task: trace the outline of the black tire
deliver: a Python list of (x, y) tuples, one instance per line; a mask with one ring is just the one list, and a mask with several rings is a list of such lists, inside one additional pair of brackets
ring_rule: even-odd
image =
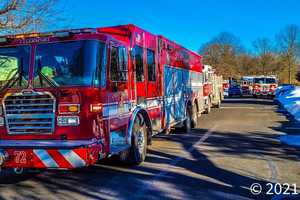
[(221, 103), (224, 99), (224, 93), (220, 93), (220, 95)]
[(144, 120), (142, 115), (141, 114), (137, 114), (136, 119), (135, 117), (132, 133), (131, 147), (129, 151), (128, 159), (127, 159), (129, 164), (138, 165), (142, 163), (145, 160), (147, 152), (147, 128)]
[(194, 104), (192, 108), (191, 119), (191, 128), (197, 128), (198, 122), (198, 115), (197, 108), (197, 104)]
[(192, 125), (192, 118), (191, 120), (192, 116), (192, 110), (191, 106), (188, 106), (186, 112), (186, 119), (185, 119), (183, 128), (185, 133), (189, 133), (191, 131)]
[(218, 101), (218, 102), (216, 106), (216, 108), (221, 108), (221, 97)]
[(210, 97), (208, 100), (208, 107), (206, 108), (204, 113), (207, 114), (209, 114), (211, 111), (211, 106), (212, 108), (211, 103)]
[(171, 133), (171, 127), (164, 129), (162, 133), (166, 135), (170, 135)]
[(41, 169), (26, 169), (25, 172), (31, 174), (39, 174), (43, 172), (43, 170)]

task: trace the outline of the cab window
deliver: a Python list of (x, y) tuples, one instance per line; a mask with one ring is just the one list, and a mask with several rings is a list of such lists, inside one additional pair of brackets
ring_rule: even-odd
[(144, 52), (142, 47), (138, 46), (135, 46), (134, 49), (134, 56), (136, 67), (136, 81), (139, 82), (143, 82), (145, 79), (144, 73), (143, 60), (143, 52)]
[(110, 61), (110, 79), (111, 81), (120, 82), (126, 82), (128, 79), (128, 57), (126, 48), (122, 46), (118, 47), (111, 46)]
[(147, 49), (147, 59), (148, 75), (148, 81), (156, 82), (154, 81), (156, 81), (156, 77), (155, 62), (155, 52), (153, 50)]

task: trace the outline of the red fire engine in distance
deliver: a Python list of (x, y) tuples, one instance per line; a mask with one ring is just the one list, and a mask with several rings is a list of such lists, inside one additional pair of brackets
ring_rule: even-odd
[(91, 29), (74, 29), (53, 32), (6, 36), (0, 38), (0, 72), (6, 74), (0, 77), (0, 96), (2, 104), (0, 111), (0, 163), (2, 167), (20, 169), (24, 168), (69, 169), (87, 166), (94, 164), (100, 159), (112, 155), (118, 155), (121, 160), (134, 164), (142, 163), (146, 156), (147, 146), (151, 144), (152, 136), (157, 133), (170, 130), (172, 126), (183, 126), (187, 132), (197, 125), (197, 118), (205, 109), (203, 93), (203, 66), (201, 62), (202, 57), (161, 36), (155, 35), (133, 25), (120, 26)]

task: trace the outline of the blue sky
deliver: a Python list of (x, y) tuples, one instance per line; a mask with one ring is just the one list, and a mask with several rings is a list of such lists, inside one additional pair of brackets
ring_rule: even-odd
[(300, 26), (300, 1), (294, 0), (210, 0), (145, 0), (133, 1), (117, 0), (112, 1), (92, 0), (88, 1), (76, 0), (68, 0), (66, 15), (72, 18), (72, 27), (94, 27), (133, 23), (149, 31), (157, 34), (161, 34), (177, 42), (190, 49), (197, 51), (202, 44), (208, 41), (214, 36), (223, 31), (231, 32), (240, 38), (243, 45), (249, 48), (252, 48), (252, 41), (259, 37), (268, 37), (273, 39), (275, 34), (288, 24), (295, 24)]

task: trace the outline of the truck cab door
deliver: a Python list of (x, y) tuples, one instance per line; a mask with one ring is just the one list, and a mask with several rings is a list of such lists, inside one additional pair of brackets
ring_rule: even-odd
[(109, 120), (110, 138), (110, 147), (112, 153), (118, 152), (122, 149), (128, 144), (126, 139), (127, 135), (127, 126), (129, 115), (130, 117), (131, 102), (129, 98), (128, 70), (128, 53), (127, 49), (123, 46), (116, 44), (111, 44), (109, 54), (108, 77), (108, 104), (104, 110), (104, 113), (108, 115)]
[(133, 51), (134, 57), (133, 55), (135, 74), (136, 94), (137, 104), (139, 105), (143, 104), (145, 105), (146, 104), (147, 88), (147, 84), (145, 68), (145, 61), (144, 56), (145, 58), (143, 47), (136, 45), (135, 44)]
[(147, 93), (147, 109), (149, 113), (152, 123), (152, 128), (154, 132), (160, 132), (162, 128), (161, 118), (162, 112), (161, 108), (162, 110), (161, 88), (160, 90), (161, 82), (161, 73), (158, 66), (158, 54), (154, 49), (148, 48), (146, 50), (146, 71), (147, 77), (146, 75), (147, 87), (146, 89)]

